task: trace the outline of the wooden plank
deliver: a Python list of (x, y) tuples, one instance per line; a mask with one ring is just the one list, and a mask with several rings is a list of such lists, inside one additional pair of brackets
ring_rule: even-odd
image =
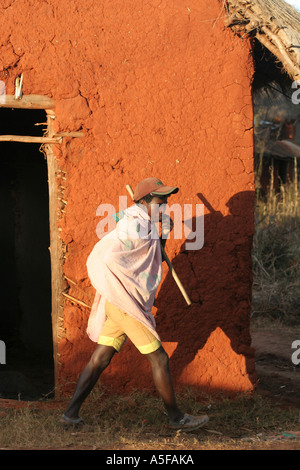
[(30, 136), (10, 135), (0, 135), (0, 142), (13, 142), (34, 143), (54, 143), (58, 144), (62, 143), (62, 137), (40, 137)]
[(15, 99), (14, 95), (2, 95), (0, 98), (0, 107), (7, 108), (12, 108), (35, 109), (53, 109), (55, 106), (55, 101), (51, 98), (41, 95), (25, 95), (20, 99)]

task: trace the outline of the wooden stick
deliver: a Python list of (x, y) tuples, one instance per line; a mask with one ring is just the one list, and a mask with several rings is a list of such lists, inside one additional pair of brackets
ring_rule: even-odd
[(82, 306), (90, 309), (91, 307), (82, 301), (79, 300), (68, 294), (64, 293), (61, 294), (66, 297), (69, 300)]
[(15, 99), (15, 95), (3, 95), (0, 100), (0, 107), (11, 108), (35, 109), (53, 109), (55, 106), (55, 101), (51, 98), (41, 95), (23, 95), (21, 99)]
[[(163, 257), (167, 263), (168, 266), (174, 279), (182, 294), (188, 306), (190, 306), (192, 302), (191, 301), (180, 280), (171, 263), (166, 253), (164, 248), (161, 243), (161, 249)], [(130, 185), (128, 184), (127, 183), (126, 188), (132, 199), (133, 199), (133, 191)]]
[(62, 143), (62, 137), (40, 137), (30, 136), (10, 135), (0, 135), (0, 141), (3, 142), (13, 142), (34, 143), (58, 143), (56, 144)]

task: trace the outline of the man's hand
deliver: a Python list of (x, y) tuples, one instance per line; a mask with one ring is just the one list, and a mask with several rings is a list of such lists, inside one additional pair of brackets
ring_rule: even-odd
[(160, 238), (162, 246), (165, 247), (166, 241), (170, 232), (173, 230), (174, 225), (173, 220), (166, 214), (162, 213), (160, 214), (161, 230), (161, 234)]
[(169, 234), (173, 229), (174, 225), (173, 220), (166, 214), (160, 214), (160, 218), (162, 231), (162, 236), (165, 238), (167, 238)]

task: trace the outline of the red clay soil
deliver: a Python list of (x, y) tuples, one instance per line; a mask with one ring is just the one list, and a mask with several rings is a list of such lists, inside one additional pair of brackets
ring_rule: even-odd
[[(250, 41), (239, 38), (224, 26), (223, 2), (212, 0), (181, 2), (121, 0), (52, 1), (3, 0), (1, 8), (1, 52), (0, 79), (6, 83), (7, 93), (14, 94), (14, 77), (23, 72), (25, 94), (41, 94), (55, 99), (56, 131), (83, 131), (82, 139), (65, 139), (62, 145), (54, 147), (58, 163), (65, 176), (63, 199), (68, 202), (59, 220), (61, 236), (66, 246), (64, 273), (71, 280), (69, 294), (91, 305), (94, 293), (87, 276), (86, 259), (97, 240), (96, 228), (100, 219), (95, 212), (101, 203), (113, 204), (117, 212), (120, 195), (126, 195), (125, 184), (134, 186), (144, 177), (157, 176), (167, 183), (179, 186), (180, 190), (171, 202), (182, 204), (205, 204), (205, 243), (201, 250), (187, 251), (184, 239), (167, 241), (167, 252), (193, 303), (188, 308), (166, 267), (154, 311), (160, 336), (171, 357), (171, 369), (176, 383), (231, 393), (252, 390), (255, 381), (254, 352), (250, 345), (249, 320), (251, 297), (251, 247), (253, 230), (254, 184), (251, 80), (253, 73)], [(70, 390), (94, 348), (85, 332), (89, 309), (62, 299), (65, 305), (58, 335), (59, 364), (57, 385), (66, 393)], [(119, 390), (152, 386), (148, 364), (130, 344), (113, 361), (102, 380)]]

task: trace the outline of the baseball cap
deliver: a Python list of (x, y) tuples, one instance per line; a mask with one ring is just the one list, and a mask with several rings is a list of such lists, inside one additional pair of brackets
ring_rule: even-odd
[(136, 186), (133, 197), (133, 201), (137, 201), (145, 196), (151, 193), (155, 196), (164, 196), (177, 193), (180, 189), (177, 187), (173, 187), (164, 185), (160, 179), (154, 177), (150, 177), (143, 180)]

